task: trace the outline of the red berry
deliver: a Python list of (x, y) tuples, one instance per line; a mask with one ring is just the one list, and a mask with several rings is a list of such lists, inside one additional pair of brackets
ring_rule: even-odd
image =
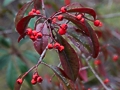
[(30, 28), (25, 29), (27, 30), (26, 34), (28, 35), (32, 35), (32, 29)]
[(101, 61), (99, 60), (95, 60), (94, 63), (96, 65), (100, 65), (101, 63)]
[(91, 90), (89, 87), (88, 90)]
[(105, 84), (108, 84), (110, 82), (108, 78), (107, 77), (104, 81)]
[(41, 83), (43, 81), (42, 77), (39, 76), (37, 79), (37, 82)]
[(32, 79), (31, 81), (31, 85), (32, 83), (33, 85), (37, 83), (38, 82), (34, 79)]
[(53, 47), (53, 45), (49, 43), (48, 45), (48, 49), (52, 49)]
[(64, 7), (63, 7), (59, 10), (63, 13), (67, 12), (66, 11), (66, 8)]
[(57, 42), (53, 45), (55, 46), (53, 47), (58, 49), (60, 46), (61, 45)]
[(64, 50), (64, 46), (61, 45), (59, 48), (59, 52), (60, 51)]
[(94, 23), (95, 26), (99, 26), (100, 24), (100, 20), (95, 20)]
[(35, 13), (31, 11), (30, 11), (28, 15), (33, 15)]
[(62, 24), (61, 27), (62, 29), (66, 30), (68, 26), (66, 25), (68, 24)]
[(36, 37), (38, 38), (42, 38), (42, 33), (40, 32), (38, 33), (37, 33)]
[(37, 80), (38, 76), (38, 74), (36, 73), (34, 74), (33, 74), (32, 78), (36, 80)]
[(40, 11), (38, 10), (36, 10), (36, 14), (40, 14)]
[(60, 28), (58, 31), (58, 32), (60, 35), (64, 35), (66, 32), (66, 30)]
[(80, 14), (75, 17), (79, 20), (83, 19), (82, 18), (82, 15)]
[(56, 23), (56, 18), (53, 18), (52, 21), (53, 24)]
[(20, 77), (18, 80), (17, 78), (17, 83), (20, 84), (22, 84), (23, 81)]
[(35, 30), (33, 30), (32, 33), (35, 37), (36, 36), (38, 32)]
[(58, 20), (62, 21), (63, 19), (63, 15), (59, 15), (58, 17), (57, 15)]
[(113, 55), (113, 59), (112, 57), (113, 61), (117, 61), (119, 59), (118, 55), (114, 54), (116, 55)]
[(83, 23), (84, 23), (85, 19), (83, 17), (80, 21)]
[(35, 36), (31, 35), (30, 38), (33, 42), (34, 41), (36, 40)]
[(35, 14), (36, 10), (37, 9), (32, 9), (32, 13), (33, 11)]

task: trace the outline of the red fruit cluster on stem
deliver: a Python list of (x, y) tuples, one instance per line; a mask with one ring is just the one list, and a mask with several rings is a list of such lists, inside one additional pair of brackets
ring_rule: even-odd
[(60, 45), (57, 41), (54, 45), (54, 48), (58, 49), (60, 51), (64, 50), (64, 46)]
[(26, 33), (30, 38), (33, 42), (34, 41), (38, 39), (38, 38), (42, 38), (42, 33), (40, 32), (35, 31), (37, 30), (33, 30), (30, 28), (25, 29), (27, 30)]
[(29, 13), (28, 15), (40, 14), (40, 11), (35, 9), (32, 9)]
[(98, 27), (98, 26), (102, 26), (102, 22), (99, 20), (95, 20), (94, 23), (94, 25)]
[(37, 83), (37, 82), (40, 83), (43, 81), (42, 77), (37, 74), (39, 73), (34, 73), (36, 74), (33, 74), (31, 82), (32, 85), (33, 83), (33, 85)]

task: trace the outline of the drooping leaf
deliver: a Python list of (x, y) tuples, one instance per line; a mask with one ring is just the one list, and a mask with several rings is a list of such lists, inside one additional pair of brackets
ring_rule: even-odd
[(78, 75), (79, 69), (79, 59), (75, 51), (74, 50), (65, 39), (60, 36), (58, 36), (58, 40), (61, 44), (62, 45), (63, 45), (65, 49), (61, 52), (59, 52), (59, 56), (61, 61), (62, 66), (64, 70), (64, 71), (66, 74), (70, 79), (70, 80), (75, 81)]
[(65, 78), (63, 77), (59, 67), (50, 65), (47, 65), (49, 68), (53, 70), (55, 74), (58, 78), (62, 84), (64, 88), (64, 90), (71, 90), (71, 87)]
[[(41, 36), (43, 37), (34, 41), (34, 46), (36, 50), (39, 54), (41, 54), (48, 44), (48, 38), (50, 37), (46, 36)], [(46, 23), (41, 31), (42, 34), (44, 34), (48, 35), (49, 34), (48, 29)], [(43, 23), (42, 25), (41, 23), (37, 25), (36, 30), (36, 31), (40, 31), (40, 30), (43, 25)]]
[(29, 15), (31, 16), (27, 16), (23, 18), (17, 23), (16, 28), (17, 32), (21, 35), (20, 36), (18, 40), (18, 43), (23, 37), (24, 39), (25, 34), (26, 36), (25, 31), (30, 20), (30, 19), (35, 17), (37, 15)]
[(92, 15), (95, 21), (96, 17), (96, 13), (93, 9), (89, 8), (81, 7), (83, 8), (76, 8), (67, 10), (67, 12), (73, 12), (86, 13), (91, 15), (91, 17)]
[(0, 71), (3, 67), (7, 66), (7, 65), (10, 60), (10, 55), (8, 54), (4, 54), (6, 55), (2, 55), (0, 58)]
[[(81, 32), (76, 32), (76, 30), (73, 29), (69, 29), (67, 32), (69, 35), (67, 36), (75, 46), (79, 48), (81, 52), (84, 52), (84, 55), (86, 53), (87, 55), (88, 51), (89, 51), (89, 53), (92, 53), (92, 49), (93, 47), (91, 47), (92, 46), (92, 43), (90, 37), (81, 34)], [(81, 47), (84, 47), (84, 48), (81, 48)], [(86, 48), (84, 49), (84, 48)], [(85, 50), (85, 49), (87, 49)], [(87, 51), (86, 51), (87, 50)]]
[(15, 81), (16, 81), (17, 75), (16, 68), (14, 66), (12, 61), (10, 62), (9, 63), (7, 70), (7, 74), (6, 79), (7, 77), (7, 83), (11, 90), (13, 90)]
[(85, 21), (85, 25), (87, 28), (90, 36), (89, 36), (91, 39), (93, 46), (93, 53), (92, 54), (93, 58), (96, 58), (98, 56), (99, 50), (99, 44), (97, 36), (95, 32), (87, 21)]
[(88, 30), (84, 24), (76, 19), (76, 18), (70, 15), (66, 14), (64, 14), (64, 18), (70, 21), (74, 24), (80, 29), (77, 29), (84, 33), (88, 36), (89, 36)]
[(15, 19), (15, 27), (18, 23), (23, 17), (25, 13), (25, 12), (33, 2), (33, 0), (23, 5), (22, 7), (18, 12)]
[(79, 72), (79, 78), (83, 80), (84, 81), (88, 81), (87, 71), (84, 69), (85, 70), (80, 70), (84, 67), (81, 61), (80, 62), (81, 69), (80, 67)]
[[(19, 59), (17, 59), (17, 63), (22, 74), (23, 73), (24, 73), (28, 71), (28, 67), (26, 66), (24, 62), (23, 62)], [(31, 82), (30, 84), (31, 80), (31, 76), (32, 77), (31, 73), (27, 73), (29, 74), (25, 77), (25, 79), (30, 87), (32, 87)]]

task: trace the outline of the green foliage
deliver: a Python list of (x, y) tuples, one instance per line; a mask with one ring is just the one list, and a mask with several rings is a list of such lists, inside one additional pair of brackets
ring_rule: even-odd
[(15, 0), (4, 0), (3, 5), (4, 6), (6, 6), (13, 2)]

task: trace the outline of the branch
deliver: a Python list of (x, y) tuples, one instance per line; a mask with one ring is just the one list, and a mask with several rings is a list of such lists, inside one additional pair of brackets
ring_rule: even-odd
[(90, 55), (87, 59), (83, 54), (82, 56), (85, 60), (88, 66), (91, 70), (95, 76), (99, 81), (106, 90), (112, 90), (106, 86), (98, 75), (94, 70), (90, 64), (89, 61), (91, 58), (91, 57)]

